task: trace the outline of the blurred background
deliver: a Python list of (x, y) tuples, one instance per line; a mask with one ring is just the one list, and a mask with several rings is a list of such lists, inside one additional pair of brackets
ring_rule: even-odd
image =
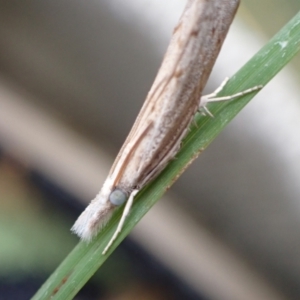
[[(174, 27), (185, 5), (184, 0), (97, 0), (85, 1), (31, 0), (15, 1), (0, 1), (0, 299), (29, 299), (79, 240), (69, 230), (78, 215), (99, 190), (116, 155), (131, 127), (156, 74)], [(300, 299), (300, 120), (299, 79), (300, 57), (291, 62), (238, 116), (174, 185), (167, 194), (142, 221), (75, 299), (174, 299), (249, 300)], [(205, 92), (210, 93), (228, 76), (232, 75), (299, 11), (299, 0), (244, 0), (234, 21)]]

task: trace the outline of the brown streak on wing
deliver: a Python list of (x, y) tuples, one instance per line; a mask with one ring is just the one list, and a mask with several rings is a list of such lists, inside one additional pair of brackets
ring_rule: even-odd
[(114, 186), (118, 185), (118, 183), (122, 177), (125, 169), (126, 169), (127, 165), (129, 162), (132, 156), (138, 147), (141, 141), (145, 136), (151, 128), (153, 126), (153, 122), (150, 122), (148, 125), (140, 135), (137, 139), (124, 160), (121, 168), (113, 184)]

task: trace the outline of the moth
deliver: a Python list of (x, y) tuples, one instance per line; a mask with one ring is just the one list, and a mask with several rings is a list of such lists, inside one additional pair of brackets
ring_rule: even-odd
[(134, 198), (139, 191), (162, 171), (170, 160), (176, 155), (191, 123), (198, 110), (210, 114), (206, 106), (207, 102), (230, 100), (261, 87), (256, 87), (228, 97), (215, 98), (216, 94), (220, 88), (214, 93), (207, 96), (201, 97), (201, 93), (207, 81), (219, 52), (238, 7), (240, 0), (188, 0), (179, 22), (175, 28), (169, 45), (161, 66), (143, 106), (99, 193), (79, 217), (71, 229), (75, 233), (83, 240), (89, 241), (96, 235), (109, 219), (116, 208), (126, 203), (116, 231), (103, 252), (105, 254), (121, 231), (126, 218), (130, 211)]

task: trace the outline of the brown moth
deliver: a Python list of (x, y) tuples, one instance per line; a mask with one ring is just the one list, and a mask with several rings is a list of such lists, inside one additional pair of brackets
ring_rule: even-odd
[(207, 81), (239, 4), (239, 0), (188, 0), (185, 8), (177, 26), (175, 27), (172, 38), (158, 73), (141, 110), (104, 183), (100, 192), (79, 217), (72, 229), (81, 239), (88, 241), (94, 237), (111, 216), (115, 209), (126, 202), (122, 217), (115, 233), (102, 254), (106, 253), (120, 231), (129, 212), (136, 194), (140, 190), (163, 170), (168, 162), (175, 156), (195, 114), (199, 109), (210, 114), (205, 106), (208, 102), (232, 99), (261, 87), (256, 87), (228, 97), (214, 98), (216, 93), (201, 98), (201, 93)]

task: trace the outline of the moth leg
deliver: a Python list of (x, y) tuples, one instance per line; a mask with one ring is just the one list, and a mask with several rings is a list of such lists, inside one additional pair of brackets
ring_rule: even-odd
[[(259, 85), (245, 90), (241, 92), (239, 92), (235, 94), (227, 96), (217, 97), (207, 98), (208, 97), (206, 96), (202, 96), (201, 99), (204, 98), (206, 98), (206, 99), (204, 102), (206, 101), (206, 104), (212, 102), (225, 101), (231, 100), (245, 95), (253, 92), (262, 88), (263, 86), (261, 85)], [(204, 106), (205, 104), (200, 104), (200, 107)]]
[(226, 77), (222, 82), (220, 86), (212, 93), (207, 95), (202, 96), (200, 99), (200, 107), (201, 105), (201, 98), (206, 98), (210, 99), (211, 98), (215, 98), (218, 93), (221, 92), (224, 87), (227, 83), (229, 79), (229, 77)]
[(212, 114), (206, 106), (207, 105), (202, 105), (199, 109), (199, 111), (202, 115), (207, 116), (207, 115), (211, 117), (212, 118), (214, 118), (213, 114)]
[(206, 106), (207, 104), (211, 102), (228, 101), (240, 97), (258, 90), (262, 88), (264, 86), (260, 85), (250, 88), (232, 95), (226, 96), (217, 97), (217, 94), (223, 89), (227, 82), (228, 82), (229, 78), (227, 77), (221, 84), (213, 93), (206, 95), (205, 95), (200, 98), (199, 109), (200, 112), (205, 115), (209, 115), (209, 116), (213, 117), (212, 113), (210, 112)]
[(102, 253), (104, 255), (105, 255), (121, 231), (122, 229), (127, 216), (129, 215), (133, 202), (135, 195), (140, 191), (138, 190), (133, 190), (128, 199), (124, 208), (121, 219), (120, 220), (116, 230), (114, 233), (114, 234), (105, 248)]
[(214, 99), (216, 99), (216, 95), (222, 90), (228, 81), (230, 77), (226, 77), (221, 84), (213, 93), (206, 95), (202, 96), (200, 99), (198, 111), (203, 115), (205, 116), (208, 115), (213, 118), (214, 117), (212, 113), (209, 111), (207, 107), (206, 108), (207, 103), (212, 102), (209, 100)]

